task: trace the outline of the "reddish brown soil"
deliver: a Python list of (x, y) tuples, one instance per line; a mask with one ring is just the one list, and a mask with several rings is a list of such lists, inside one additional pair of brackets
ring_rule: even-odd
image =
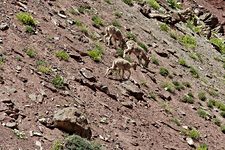
[[(195, 61), (189, 57), (190, 53), (183, 46), (173, 39), (166, 33), (159, 30), (159, 22), (153, 19), (146, 19), (138, 10), (138, 5), (131, 7), (125, 4), (120, 0), (115, 0), (112, 5), (107, 4), (104, 0), (95, 1), (91, 0), (43, 1), (32, 0), (27, 2), (28, 9), (32, 12), (35, 19), (38, 20), (37, 35), (32, 35), (25, 33), (25, 28), (15, 17), (20, 10), (14, 0), (0, 1), (0, 21), (5, 22), (9, 24), (9, 29), (5, 31), (0, 31), (0, 36), (3, 40), (3, 44), (0, 44), (0, 51), (6, 57), (6, 61), (3, 66), (0, 73), (4, 80), (4, 84), (0, 85), (0, 116), (5, 115), (1, 108), (3, 104), (1, 100), (6, 99), (10, 99), (15, 105), (14, 107), (19, 109), (20, 117), (16, 120), (19, 131), (24, 131), (26, 135), (27, 139), (19, 139), (13, 132), (13, 130), (2, 125), (11, 119), (8, 115), (0, 122), (0, 149), (7, 150), (25, 149), (29, 150), (38, 148), (35, 144), (36, 141), (40, 141), (42, 145), (43, 149), (49, 150), (54, 140), (63, 140), (66, 134), (58, 129), (50, 129), (41, 124), (38, 119), (44, 117), (53, 117), (54, 111), (70, 106), (75, 106), (86, 111), (93, 133), (92, 141), (93, 140), (101, 144), (108, 150), (120, 149), (127, 150), (161, 150), (168, 149), (185, 150), (196, 149), (187, 144), (184, 135), (179, 132), (183, 126), (187, 126), (195, 128), (200, 132), (200, 138), (194, 141), (196, 146), (198, 146), (203, 143), (207, 144), (210, 150), (220, 150), (225, 149), (225, 135), (221, 132), (220, 127), (216, 126), (212, 121), (204, 119), (198, 116), (197, 109), (202, 107), (208, 111), (212, 117), (218, 116), (224, 124), (224, 118), (221, 118), (217, 109), (208, 109), (206, 102), (198, 100), (198, 91), (217, 90), (218, 95), (211, 95), (207, 93), (207, 99), (213, 99), (224, 100), (225, 93), (223, 76), (225, 71), (222, 67), (222, 63), (212, 58), (221, 56), (204, 37), (200, 37), (196, 34), (198, 45), (195, 51), (202, 54), (203, 62)], [(77, 16), (70, 13), (71, 6), (77, 7), (87, 3), (98, 11), (98, 15), (103, 18), (105, 25), (110, 24), (112, 19), (115, 19), (114, 12), (119, 11), (123, 12), (123, 17), (118, 19), (122, 26), (122, 31), (125, 35), (125, 27), (131, 29), (140, 41), (150, 45), (154, 43), (158, 45), (156, 48), (149, 47), (153, 55), (155, 55), (159, 62), (159, 67), (151, 62), (148, 68), (150, 71), (142, 69), (139, 65), (137, 71), (132, 70), (131, 80), (136, 81), (140, 86), (140, 88), (145, 94), (144, 100), (138, 100), (121, 90), (122, 85), (125, 81), (112, 80), (102, 76), (115, 58), (116, 49), (106, 47), (104, 43), (100, 42), (104, 49), (104, 53), (101, 63), (96, 63), (87, 56), (81, 57), (84, 63), (80, 63), (70, 57), (69, 62), (61, 61), (55, 57), (55, 52), (62, 49), (74, 54), (79, 55), (76, 50), (86, 52), (93, 47), (95, 42), (89, 38), (89, 43), (84, 43), (79, 40), (79, 36), (84, 36), (77, 26), (69, 24), (66, 19), (61, 18), (55, 13), (64, 9), (69, 19), (83, 21), (88, 27), (90, 32), (94, 32), (101, 36), (104, 29), (104, 27), (97, 28), (93, 27), (91, 18), (95, 12), (82, 14)], [(88, 68), (92, 71), (98, 82), (108, 87), (110, 92), (117, 95), (118, 99), (114, 100), (104, 93), (99, 91), (94, 91), (87, 87), (82, 85), (73, 79), (81, 77), (80, 68)], [(169, 81), (189, 82), (192, 87), (170, 94), (171, 100), (169, 101), (161, 99), (158, 94), (166, 92), (162, 84)], [(53, 91), (48, 86), (52, 87), (51, 80), (57, 74), (63, 76), (69, 84), (70, 89)], [(35, 72), (37, 60), (44, 60), (50, 64), (54, 70), (50, 75), (39, 74)], [(178, 59), (182, 57), (186, 59), (188, 64), (193, 66), (199, 70), (200, 79), (196, 79), (191, 76), (189, 69), (183, 67), (178, 64)], [(44, 90), (47, 96), (44, 98), (42, 103), (31, 101), (28, 95), (33, 93), (39, 94), (40, 90)], [(194, 104), (187, 104), (180, 101), (187, 92), (192, 92), (195, 100)], [(199, 4), (203, 5), (215, 14), (221, 14), (221, 10), (218, 10), (208, 3), (198, 0)], [(34, 48), (37, 52), (36, 58), (29, 58), (25, 53), (24, 48)], [(167, 68), (172, 76), (164, 77), (159, 74), (159, 69), (163, 67)], [(120, 102), (133, 102), (133, 109), (126, 108)], [(36, 131), (42, 133), (42, 137), (30, 136), (30, 131)], [(155, 53), (158, 50), (168, 53), (168, 57), (161, 57)], [(57, 19), (65, 28), (55, 26), (51, 19)], [(180, 127), (170, 120), (177, 118), (182, 122)], [(156, 100), (151, 99), (146, 96), (151, 92), (155, 93)], [(101, 118), (107, 117), (107, 124), (100, 123)], [(17, 89), (16, 93), (11, 93), (6, 87)], [(169, 49), (174, 50), (176, 54), (172, 55), (167, 50)], [(22, 66), (22, 70), (18, 73), (15, 69)], [(77, 101), (81, 101), (83, 105), (77, 104)], [(23, 78), (27, 79), (27, 82), (23, 82)], [(149, 31), (149, 33), (145, 32), (143, 28)], [(132, 59), (137, 60), (132, 55)], [(152, 82), (155, 78), (156, 82)]]

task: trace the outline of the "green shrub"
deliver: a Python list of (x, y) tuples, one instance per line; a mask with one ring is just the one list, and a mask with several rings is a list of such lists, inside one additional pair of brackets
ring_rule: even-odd
[(174, 122), (177, 126), (181, 126), (181, 121), (180, 120), (176, 118), (172, 118), (171, 121)]
[(213, 118), (212, 120), (215, 125), (220, 126), (221, 124), (221, 120), (220, 120), (217, 118)]
[(168, 76), (169, 75), (169, 71), (165, 68), (161, 67), (160, 70), (160, 72), (159, 73), (163, 76)]
[(49, 74), (51, 71), (51, 67), (42, 65), (39, 65), (37, 68), (39, 73), (40, 72), (45, 74)]
[(202, 144), (198, 147), (197, 148), (196, 150), (208, 150), (208, 146), (206, 144)]
[(123, 51), (124, 53), (123, 49), (119, 48), (116, 50), (118, 56), (123, 57)]
[(225, 41), (223, 39), (217, 38), (212, 38), (211, 37), (210, 42), (219, 49), (222, 54), (225, 54)]
[(149, 7), (150, 5), (153, 9), (158, 10), (160, 9), (160, 5), (159, 4), (156, 0), (146, 0), (147, 4), (149, 4)]
[(175, 86), (170, 82), (167, 82), (163, 83), (162, 87), (167, 91), (171, 93), (175, 93)]
[(169, 33), (170, 37), (176, 40), (180, 39), (179, 38), (179, 34), (174, 30), (171, 30)]
[(133, 6), (133, 0), (123, 0), (124, 3), (130, 6)]
[(151, 59), (153, 64), (158, 65), (159, 65), (159, 61), (154, 54), (153, 56), (152, 54)]
[(187, 136), (195, 140), (199, 139), (200, 137), (200, 132), (199, 131), (195, 129), (192, 129), (188, 131), (188, 135)]
[(100, 26), (104, 26), (103, 21), (99, 16), (96, 15), (92, 17), (93, 25), (94, 26), (98, 28), (100, 28)]
[(205, 92), (199, 92), (198, 94), (198, 98), (203, 101), (205, 101), (207, 98)]
[(198, 115), (203, 118), (206, 119), (208, 119), (209, 115), (208, 112), (200, 108), (200, 109), (197, 110)]
[(181, 66), (188, 67), (189, 67), (186, 62), (184, 58), (179, 58), (178, 62)]
[(209, 108), (213, 108), (215, 105), (215, 100), (210, 99), (207, 103), (207, 105)]
[(223, 102), (219, 101), (215, 101), (215, 106), (222, 111), (225, 111), (225, 104)]
[(179, 39), (182, 44), (187, 48), (194, 48), (198, 45), (197, 44), (195, 37), (189, 35), (185, 35), (183, 36)]
[(191, 52), (189, 55), (191, 58), (197, 61), (203, 62), (201, 55), (202, 54), (200, 54), (196, 52)]
[(106, 3), (111, 4), (112, 4), (112, 1), (110, 0), (104, 0)]
[(27, 25), (26, 28), (26, 30), (25, 30), (27, 33), (34, 34), (35, 32), (34, 28), (31, 26)]
[(192, 31), (196, 33), (200, 33), (202, 30), (202, 26), (196, 26), (194, 25), (194, 21), (192, 20), (187, 20), (186, 26), (192, 30)]
[(67, 139), (66, 137), (65, 148), (67, 150), (101, 150), (101, 146), (90, 142), (85, 139), (80, 137), (81, 136), (73, 135), (71, 137), (70, 135)]
[(221, 125), (221, 130), (225, 135), (225, 125)]
[(220, 114), (224, 119), (225, 117), (225, 111), (221, 111)]
[(31, 49), (27, 49), (26, 52), (26, 54), (31, 58), (33, 58), (38, 54), (34, 51), (36, 50)]
[(51, 149), (52, 150), (63, 150), (63, 146), (61, 142), (57, 140), (55, 141), (54, 141), (52, 146)]
[(138, 45), (147, 52), (148, 50), (147, 46), (143, 43), (141, 42), (137, 42)]
[(88, 54), (94, 61), (99, 62), (100, 61), (103, 54), (103, 50), (101, 46), (99, 44), (95, 44), (95, 48), (92, 50), (88, 51)]
[(185, 88), (183, 84), (177, 81), (176, 81), (171, 82), (174, 84), (176, 90), (181, 91), (179, 90), (184, 90)]
[(181, 101), (185, 103), (193, 104), (194, 102), (194, 98), (193, 94), (189, 92), (189, 93), (184, 95)]
[(57, 75), (53, 78), (52, 83), (56, 88), (63, 88), (64, 86), (64, 81), (63, 77), (62, 77), (58, 75)]
[(137, 41), (136, 36), (136, 35), (131, 32), (127, 32), (126, 37), (130, 40), (132, 40)]
[(35, 26), (36, 24), (36, 22), (32, 16), (32, 15), (26, 12), (21, 12), (16, 15), (17, 19), (23, 23), (24, 25)]
[(168, 32), (170, 29), (171, 28), (167, 25), (168, 24), (162, 23), (160, 25), (160, 30), (163, 31)]
[(68, 53), (66, 51), (62, 50), (61, 50), (59, 51), (58, 51), (55, 53), (56, 57), (60, 59), (61, 60), (68, 61), (70, 57)]
[(2, 56), (0, 56), (0, 65), (3, 65), (5, 62), (5, 58)]
[(173, 9), (180, 9), (181, 7), (181, 5), (176, 1), (178, 0), (167, 0), (168, 5)]
[(195, 78), (199, 78), (199, 74), (197, 70), (192, 66), (190, 68), (190, 72), (193, 77)]
[(118, 22), (120, 21), (114, 20), (112, 21), (112, 25), (116, 27), (121, 28), (121, 24)]

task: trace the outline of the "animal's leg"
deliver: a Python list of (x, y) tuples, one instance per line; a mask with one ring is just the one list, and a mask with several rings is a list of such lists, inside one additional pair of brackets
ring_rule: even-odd
[(128, 79), (129, 79), (131, 75), (131, 71), (129, 70), (128, 69), (129, 74), (127, 78)]
[(111, 68), (108, 68), (106, 71), (105, 75), (103, 76), (106, 77), (107, 77), (110, 72), (111, 72)]
[(110, 46), (111, 42), (112, 35), (111, 34), (108, 38), (107, 42), (107, 46)]

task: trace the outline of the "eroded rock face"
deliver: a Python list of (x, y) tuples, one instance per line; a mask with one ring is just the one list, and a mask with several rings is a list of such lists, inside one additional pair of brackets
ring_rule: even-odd
[(127, 90), (127, 91), (129, 95), (133, 96), (138, 100), (143, 100), (144, 93), (135, 85), (131, 82), (129, 81), (125, 82), (121, 85)]
[(81, 136), (82, 137), (90, 139), (92, 135), (92, 133), (90, 128), (88, 125), (88, 121), (84, 114), (76, 108), (74, 107), (69, 107), (57, 111), (54, 115), (53, 119), (55, 127), (56, 127), (66, 132), (70, 133), (74, 133)]

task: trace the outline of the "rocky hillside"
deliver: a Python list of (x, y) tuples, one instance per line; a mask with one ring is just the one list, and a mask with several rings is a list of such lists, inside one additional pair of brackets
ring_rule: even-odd
[[(83, 149), (132, 150), (188, 150), (192, 149), (203, 150), (220, 150), (225, 149), (225, 98), (225, 69), (224, 8), (223, 1), (191, 1), (184, 0), (182, 4), (172, 0), (145, 0), (35, 0), (0, 0), (0, 121), (0, 150), (37, 149), (44, 150), (75, 149), (83, 144)], [(108, 47), (104, 41), (105, 29), (108, 25), (116, 26), (122, 33), (126, 40), (130, 39), (136, 41), (149, 57), (150, 62), (147, 68), (139, 64), (136, 70), (131, 69), (131, 75), (129, 79), (121, 80), (116, 71), (104, 78), (107, 68), (111, 66), (114, 59), (123, 55), (123, 48), (114, 48), (113, 44)], [(138, 62), (136, 55), (127, 55), (126, 60)], [(124, 72), (126, 78), (129, 72)], [(94, 149), (93, 143), (98, 144)], [(88, 149), (86, 143), (90, 144)]]

